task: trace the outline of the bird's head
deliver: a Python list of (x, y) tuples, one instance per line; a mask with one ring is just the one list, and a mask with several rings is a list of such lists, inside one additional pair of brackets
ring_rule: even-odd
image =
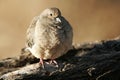
[(47, 8), (49, 9), (45, 9), (40, 15), (41, 17), (46, 18), (52, 21), (55, 21), (57, 23), (61, 23), (61, 18), (60, 20), (61, 16), (61, 13), (59, 9), (57, 8)]

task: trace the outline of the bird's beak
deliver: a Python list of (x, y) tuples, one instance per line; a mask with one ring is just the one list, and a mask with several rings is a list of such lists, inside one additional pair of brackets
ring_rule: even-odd
[(56, 18), (56, 21), (60, 23), (61, 23), (61, 22), (60, 18)]

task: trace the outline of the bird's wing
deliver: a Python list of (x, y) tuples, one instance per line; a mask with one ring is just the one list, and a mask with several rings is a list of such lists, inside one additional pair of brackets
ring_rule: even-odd
[(30, 25), (27, 30), (26, 37), (27, 35), (26, 43), (26, 47), (32, 47), (34, 44), (34, 35), (36, 24), (37, 21), (39, 17), (37, 16), (35, 17), (34, 17)]
[[(66, 32), (68, 33), (65, 35), (70, 36), (68, 35), (73, 36), (73, 31), (72, 27), (68, 21), (63, 17), (61, 18), (63, 22), (63, 24), (62, 24), (65, 31)], [(71, 38), (72, 38), (72, 37), (71, 36)]]
[(70, 45), (72, 49), (71, 43), (72, 44), (73, 35), (73, 31), (72, 27), (68, 21), (63, 17), (61, 18), (63, 22), (63, 27), (65, 38), (64, 42), (65, 41), (64, 45), (65, 43), (66, 47), (68, 47), (69, 49)]

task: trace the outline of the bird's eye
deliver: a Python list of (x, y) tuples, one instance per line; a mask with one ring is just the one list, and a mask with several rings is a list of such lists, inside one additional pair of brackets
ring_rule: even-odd
[(52, 14), (49, 15), (52, 16)]

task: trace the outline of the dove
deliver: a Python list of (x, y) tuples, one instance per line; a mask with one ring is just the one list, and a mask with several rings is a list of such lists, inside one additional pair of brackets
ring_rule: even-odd
[(34, 17), (34, 18), (31, 23), (27, 30), (26, 37), (27, 38), (26, 41), (26, 49), (30, 51), (31, 54), (35, 56), (35, 57), (40, 59), (39, 63), (41, 64), (44, 69), (44, 64), (43, 60), (47, 60), (50, 59), (51, 61), (52, 62), (57, 64), (58, 63), (54, 60), (57, 58), (58, 58), (66, 53), (72, 48), (73, 34), (73, 30), (69, 22), (62, 16), (61, 12), (58, 8), (52, 7), (53, 8), (48, 8), (43, 11), (39, 16)]

